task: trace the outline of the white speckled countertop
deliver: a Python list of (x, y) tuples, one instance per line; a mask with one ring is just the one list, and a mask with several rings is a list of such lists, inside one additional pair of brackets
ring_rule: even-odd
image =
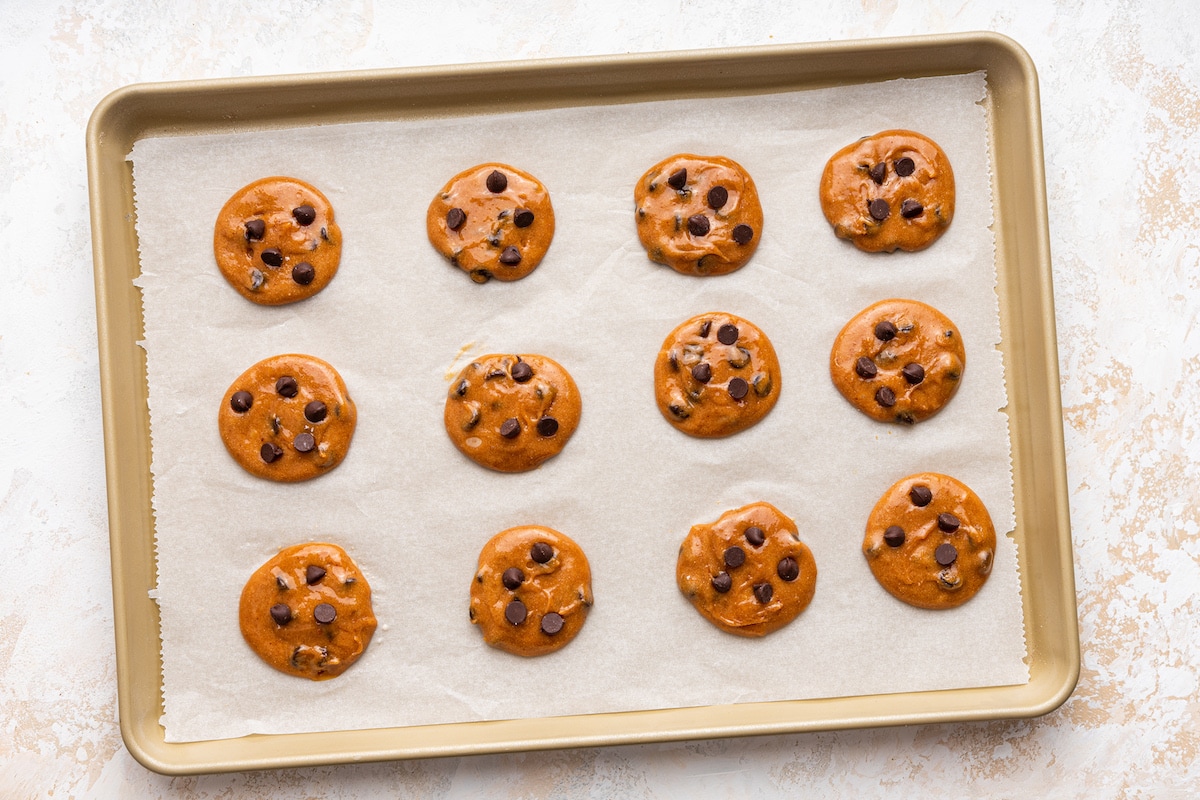
[[(0, 797), (612, 798), (929, 796), (1185, 798), (1200, 795), (1200, 625), (1200, 240), (1195, 236), (1186, 181), (1200, 170), (1200, 5), (1116, 0), (805, 3), (700, 0), (510, 4), (428, 3), (423, 11), (375, 2), (132, 2), (128, 0), (30, 4), (0, 0), (0, 225), (5, 245), (0, 271), (0, 397), (9, 421), (0, 428), (0, 540), (7, 555), (0, 613)], [(111, 90), (135, 82), (795, 42), (990, 29), (1015, 38), (1039, 67), (1082, 655), (1080, 685), (1061, 709), (1037, 720), (902, 728), (169, 779), (144, 770), (125, 751), (117, 728), (108, 542), (83, 129), (93, 108)]]

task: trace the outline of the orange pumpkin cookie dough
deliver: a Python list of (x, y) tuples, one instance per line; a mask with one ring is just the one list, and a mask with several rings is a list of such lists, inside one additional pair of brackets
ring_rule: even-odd
[(313, 680), (328, 680), (341, 674), (359, 659), (369, 644), (377, 625), (372, 609), (370, 587), (357, 566), (341, 547), (326, 543), (308, 543), (285, 548), (254, 572), (242, 591), (239, 608), (240, 628), (245, 641), (266, 663), (279, 671)]

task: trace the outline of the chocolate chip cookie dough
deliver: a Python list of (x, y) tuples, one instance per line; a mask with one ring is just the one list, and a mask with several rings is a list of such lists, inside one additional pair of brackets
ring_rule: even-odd
[(955, 205), (954, 177), (949, 160), (938, 145), (922, 134), (905, 130), (887, 130), (860, 140), (842, 149), (829, 160), (821, 178), (819, 194), (823, 212), (838, 237), (850, 240), (856, 247), (867, 252), (916, 251), (927, 247), (943, 234), (953, 218)]
[(479, 627), (487, 644), (520, 656), (539, 656), (561, 649), (578, 634), (593, 603), (590, 568), (582, 549), (570, 538), (550, 528), (532, 525), (511, 528), (496, 534), (482, 549), (470, 592), (469, 619)]
[(245, 298), (261, 305), (281, 305), (305, 299), (322, 290), (336, 274), (340, 261), (342, 239), (331, 204), (320, 191), (299, 179), (284, 177), (267, 177), (245, 186), (231, 197), (218, 214), (214, 235), (214, 252), (219, 269), (228, 282)]
[(429, 240), (437, 250), (478, 284), (494, 279), (502, 281), (514, 281), (529, 275), (543, 259), (554, 235), (555, 220), (549, 192), (537, 178), (512, 166), (496, 163), (488, 163), (471, 168), (453, 177), (433, 199), (428, 209), (426, 223)]
[(581, 399), (575, 383), (568, 372), (554, 360), (538, 354), (491, 354), (473, 360), (452, 382), (444, 408), (444, 425), (451, 441), (468, 458), (487, 468), (510, 473), (532, 470), (562, 450), (578, 426), (581, 413)]
[(356, 409), (339, 374), (331, 365), (315, 357), (298, 354), (284, 354), (261, 360), (236, 379), (225, 394), (218, 413), (219, 433), (228, 451), (237, 463), (253, 475), (280, 482), (304, 481), (329, 472), (344, 460), (356, 426)]
[(762, 233), (763, 213), (753, 180), (743, 167), (726, 157), (677, 154), (653, 166), (639, 180), (635, 188), (635, 213), (639, 238), (650, 259), (684, 274), (699, 276), (723, 275), (739, 269), (747, 263), (755, 251)]
[(758, 502), (723, 514), (716, 522), (693, 526), (680, 548), (677, 566), (677, 582), (681, 591), (704, 617), (724, 631), (745, 637), (761, 637), (788, 624), (807, 608), (815, 593), (817, 569), (809, 548), (801, 542), (794, 522), (771, 504)]
[(874, 507), (867, 522), (863, 553), (876, 580), (892, 595), (910, 605), (928, 609), (945, 609), (962, 605), (978, 593), (992, 571), (996, 541), (993, 523), (982, 501), (969, 487), (952, 477), (935, 473), (920, 473), (905, 478), (890, 487)]
[(266, 663), (279, 671), (313, 680), (328, 680), (341, 674), (359, 659), (369, 644), (377, 625), (372, 609), (370, 587), (355, 563), (341, 547), (326, 543), (308, 543), (285, 548), (254, 572), (242, 591), (239, 608), (240, 628), (245, 641)]
[(654, 366), (654, 384), (657, 405), (664, 418), (676, 428), (696, 438), (717, 438), (731, 435), (755, 425), (773, 408), (779, 397), (781, 382), (779, 363), (771, 342), (759, 328), (743, 318), (724, 312), (709, 312), (687, 320), (670, 333), (663, 344)]
[(949, 402), (961, 384), (966, 358), (962, 336), (952, 322), (937, 309), (915, 300), (888, 299), (866, 308), (849, 321), (836, 338), (830, 356), (831, 377), (838, 391), (856, 408), (878, 421), (912, 424), (933, 416)]

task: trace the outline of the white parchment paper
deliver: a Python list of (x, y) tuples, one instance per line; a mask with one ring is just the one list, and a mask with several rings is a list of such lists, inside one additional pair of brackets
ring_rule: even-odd
[[(138, 141), (133, 154), (150, 398), (166, 740), (189, 741), (250, 734), (361, 728), (1014, 684), (1028, 681), (1015, 544), (1009, 446), (995, 281), (984, 75), (980, 74), (741, 98), (676, 101)], [(274, 672), (244, 645), (237, 623), (238, 594), (251, 572), (282, 547), (314, 539), (344, 545), (371, 582), (380, 629), (362, 661), (337, 680), (315, 683)], [(883, 490), (901, 477), (924, 469), (949, 473), (970, 484), (989, 506), (1000, 536), (993, 575), (981, 594), (958, 610), (934, 612), (908, 608), (875, 584), (860, 550), (866, 517)], [(690, 526), (760, 499), (794, 517), (820, 568), (815, 600), (793, 624), (760, 641), (719, 632), (696, 613), (674, 585), (676, 550)], [(253, 478), (231, 461), (218, 436), (215, 416), (225, 389), (251, 363), (282, 352), (312, 353), (339, 369), (359, 407), (359, 424), (350, 454), (336, 471), (305, 484), (279, 485)], [(816, 186), (828, 156), (858, 137), (896, 126), (922, 131), (943, 146), (956, 170), (957, 217), (944, 237), (924, 252), (869, 255), (835, 238), (820, 211)], [(943, 310), (961, 329), (969, 355), (962, 388), (947, 410), (914, 428), (880, 425), (849, 407), (828, 380), (828, 354), (835, 335), (849, 318), (873, 301), (895, 296), (921, 299)], [(244, 183), (271, 174), (293, 175), (317, 185), (334, 204), (345, 242), (340, 273), (323, 293), (300, 304), (272, 309), (247, 303), (222, 280), (212, 257), (212, 223), (225, 200)], [(454, 450), (442, 427), (442, 407), (451, 376), (473, 356), (491, 352), (544, 352), (571, 370), (585, 402), (581, 426), (562, 454), (531, 473), (506, 476), (477, 467)], [(488, 648), (467, 618), (468, 588), (482, 543), (502, 528), (531, 523), (551, 526), (579, 541), (592, 563), (596, 604), (579, 638), (558, 654), (527, 660)], [(750, 265), (729, 276), (696, 280), (652, 264), (637, 242), (632, 185), (648, 167), (676, 151), (727, 155), (745, 166), (758, 184), (765, 215), (761, 244)], [(782, 365), (782, 399), (762, 424), (731, 438), (705, 442), (678, 433), (661, 418), (652, 399), (652, 364), (665, 334), (686, 317), (718, 308), (749, 318), (772, 338)], [(540, 267), (522, 282), (475, 285), (435, 253), (424, 235), (425, 206), (450, 176), (469, 166), (494, 159), (537, 174), (551, 191), (558, 221), (554, 243)]]

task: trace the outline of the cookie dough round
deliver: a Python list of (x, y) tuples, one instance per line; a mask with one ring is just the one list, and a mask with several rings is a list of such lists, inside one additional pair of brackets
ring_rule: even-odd
[(801, 542), (794, 522), (771, 504), (760, 502), (724, 513), (715, 523), (693, 526), (680, 548), (676, 575), (679, 588), (703, 616), (720, 629), (740, 636), (761, 637), (788, 624), (807, 608), (815, 592), (817, 568), (809, 548)]
[(937, 144), (921, 134), (906, 130), (887, 130), (860, 140), (840, 150), (827, 163), (820, 182), (820, 200), (823, 212), (838, 237), (850, 240), (859, 249), (867, 252), (916, 251), (926, 248), (942, 235), (952, 221), (955, 205), (955, 188), (953, 172), (948, 158)]
[(480, 465), (497, 471), (511, 473), (532, 470), (562, 450), (578, 426), (581, 413), (581, 398), (575, 383), (568, 372), (554, 360), (538, 354), (490, 354), (473, 360), (452, 382), (444, 408), (444, 425), (451, 441), (466, 456)]
[(347, 454), (356, 424), (356, 409), (339, 374), (331, 365), (313, 356), (297, 354), (284, 354), (265, 359), (252, 366), (233, 382), (225, 394), (218, 413), (219, 433), (230, 455), (247, 471), (259, 477), (281, 482), (304, 481), (329, 472), (339, 464)]
[(915, 300), (888, 299), (866, 308), (849, 321), (836, 338), (830, 356), (831, 378), (838, 391), (856, 408), (878, 421), (912, 424), (933, 416), (949, 402), (961, 383), (966, 357), (962, 336), (954, 324), (937, 309)]
[(473, 167), (453, 177), (433, 199), (428, 209), (426, 223), (429, 240), (437, 250), (477, 283), (484, 283), (493, 278), (500, 281), (514, 281), (529, 275), (543, 259), (554, 235), (555, 219), (549, 192), (539, 180), (528, 173), (506, 164), (490, 163)]
[(754, 182), (742, 166), (726, 157), (678, 154), (658, 163), (643, 175), (636, 186), (634, 196), (638, 236), (650, 259), (684, 274), (699, 276), (723, 275), (739, 269), (747, 263), (757, 248), (762, 232), (763, 214)]
[(305, 299), (322, 290), (335, 276), (340, 262), (342, 239), (331, 204), (321, 192), (305, 182), (290, 177), (267, 177), (243, 187), (228, 200), (218, 215), (214, 235), (214, 252), (219, 269), (229, 283), (245, 298), (261, 305), (281, 305)]
[(313, 680), (328, 680), (341, 674), (359, 659), (369, 644), (377, 625), (372, 609), (370, 587), (355, 563), (341, 547), (326, 543), (308, 543), (285, 548), (254, 572), (242, 591), (239, 608), (240, 629), (247, 644), (268, 664), (279, 671)]
[(759, 422), (776, 404), (782, 386), (778, 359), (770, 340), (757, 326), (738, 316), (720, 311), (696, 315), (673, 330), (664, 341), (654, 367), (654, 384), (657, 405), (664, 418), (680, 431), (699, 438), (720, 438), (740, 432)]
[(572, 539), (550, 528), (531, 525), (511, 528), (497, 534), (482, 548), (470, 593), (469, 619), (479, 627), (487, 644), (520, 656), (540, 656), (557, 650), (568, 644), (579, 632), (593, 603), (590, 567), (582, 550)]
[(901, 601), (920, 608), (943, 609), (961, 606), (978, 593), (991, 573), (996, 545), (993, 523), (982, 501), (969, 487), (954, 478), (936, 473), (921, 473), (906, 477), (889, 488), (872, 510), (866, 528), (863, 551), (873, 575), (883, 588)]

